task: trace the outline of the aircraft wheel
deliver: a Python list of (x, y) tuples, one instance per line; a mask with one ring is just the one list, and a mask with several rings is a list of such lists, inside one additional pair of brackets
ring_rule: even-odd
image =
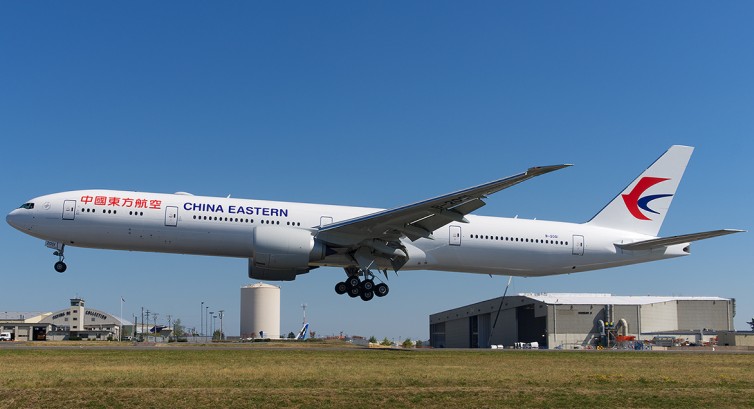
[(335, 288), (335, 292), (340, 295), (344, 294), (348, 291), (348, 287), (346, 283), (344, 282), (340, 282), (336, 284)]
[(362, 281), (361, 284), (362, 291), (373, 291), (375, 286), (373, 280), (369, 279)]
[(357, 286), (355, 287), (350, 287), (348, 290), (348, 295), (353, 298), (354, 298), (360, 295), (361, 291), (359, 287)]
[(363, 291), (365, 292), (361, 292), (360, 296), (363, 301), (370, 301), (374, 296), (374, 292), (372, 291)]
[(67, 267), (65, 263), (61, 261), (54, 263), (54, 269), (59, 273), (63, 273), (65, 270), (66, 272)]
[(389, 288), (386, 284), (382, 283), (380, 283), (374, 287), (374, 294), (379, 297), (383, 297), (388, 294), (389, 290)]
[(360, 277), (352, 276), (346, 280), (347, 285), (352, 288), (359, 287), (359, 286), (361, 282), (359, 278)]

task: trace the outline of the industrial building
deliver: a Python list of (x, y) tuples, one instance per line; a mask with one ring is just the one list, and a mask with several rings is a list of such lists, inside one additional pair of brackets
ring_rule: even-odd
[(280, 338), (280, 288), (272, 285), (261, 283), (245, 286), (241, 288), (240, 334), (242, 339), (276, 339)]
[(754, 350), (754, 331), (723, 331), (718, 334), (718, 345), (723, 346), (728, 346), (747, 347)]
[(0, 331), (10, 333), (13, 341), (32, 341), (77, 339), (106, 340), (110, 339), (117, 340), (121, 330), (126, 334), (130, 334), (133, 329), (133, 324), (125, 320), (120, 319), (100, 310), (86, 309), (84, 300), (80, 298), (72, 298), (68, 308), (55, 312), (38, 313), (6, 312), (0, 313)]
[(510, 347), (520, 342), (526, 343), (537, 342), (540, 348), (579, 348), (608, 344), (618, 339), (650, 340), (656, 337), (684, 337), (690, 342), (700, 343), (708, 341), (720, 331), (732, 331), (735, 300), (717, 297), (631, 296), (619, 296), (608, 294), (547, 293), (539, 294), (528, 293), (513, 296), (501, 297), (430, 315), (430, 345), (436, 348), (488, 348), (492, 345)]

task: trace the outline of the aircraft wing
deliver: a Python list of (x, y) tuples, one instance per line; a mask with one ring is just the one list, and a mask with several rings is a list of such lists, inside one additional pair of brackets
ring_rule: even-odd
[(382, 238), (391, 239), (398, 238), (404, 235), (413, 241), (423, 237), (430, 238), (433, 231), (453, 221), (466, 223), (464, 216), (480, 208), (486, 204), (483, 200), (487, 196), (537, 176), (561, 169), (571, 165), (555, 165), (553, 166), (533, 167), (522, 173), (509, 177), (397, 208), (386, 210), (363, 216), (323, 226), (319, 232), (338, 233), (373, 238)]
[(615, 244), (620, 248), (626, 250), (650, 250), (656, 248), (664, 247), (672, 245), (688, 243), (699, 240), (721, 236), (736, 233), (744, 232), (744, 230), (728, 229), (721, 229), (723, 230), (718, 230), (674, 236), (653, 239), (631, 243), (623, 244)]
[(400, 243), (400, 238), (404, 236), (414, 241), (420, 238), (432, 239), (432, 232), (452, 222), (468, 223), (464, 216), (484, 206), (484, 200), (487, 196), (537, 176), (570, 166), (565, 164), (529, 168), (526, 172), (404, 206), (386, 210), (367, 215), (322, 226), (317, 234), (318, 238), (334, 245), (349, 248), (356, 254), (355, 258), (363, 268), (375, 261), (372, 257), (381, 257), (391, 260), (394, 267), (404, 265), (405, 261), (397, 262), (396, 257), (403, 257), (407, 260), (406, 250)]

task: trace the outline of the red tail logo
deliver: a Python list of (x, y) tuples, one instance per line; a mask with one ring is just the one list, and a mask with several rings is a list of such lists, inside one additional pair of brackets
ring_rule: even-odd
[(647, 206), (652, 201), (660, 198), (674, 196), (671, 194), (666, 194), (652, 195), (641, 197), (644, 192), (651, 187), (661, 182), (668, 180), (668, 178), (647, 177), (643, 177), (635, 186), (630, 193), (621, 195), (624, 201), (628, 210), (636, 219), (643, 220), (652, 220), (642, 213), (641, 209), (651, 213), (660, 214)]

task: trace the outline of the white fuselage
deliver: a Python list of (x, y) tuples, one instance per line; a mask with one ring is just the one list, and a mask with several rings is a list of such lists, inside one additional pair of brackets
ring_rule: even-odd
[[(16, 209), (7, 216), (8, 223), (27, 234), (49, 241), (79, 247), (247, 258), (254, 257), (253, 232), (259, 226), (304, 229), (316, 236), (319, 226), (370, 214), (382, 209), (285, 202), (195, 196), (184, 194), (165, 194), (104, 190), (80, 190), (47, 195), (30, 200), (34, 207)], [(661, 250), (625, 251), (615, 245), (654, 238), (641, 234), (583, 224), (468, 215), (468, 223), (452, 223), (433, 232), (433, 239), (402, 240), (408, 252), (409, 260), (402, 270), (436, 270), (504, 275), (537, 276), (585, 271), (688, 255), (688, 244), (672, 245)], [(341, 254), (311, 262), (312, 266), (347, 266), (353, 263)]]

